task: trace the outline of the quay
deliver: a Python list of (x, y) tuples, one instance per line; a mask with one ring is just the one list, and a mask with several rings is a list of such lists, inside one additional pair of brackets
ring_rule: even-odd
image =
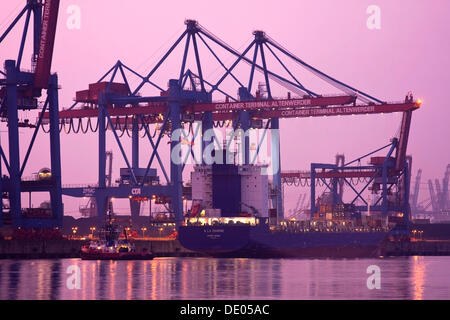
[[(0, 259), (41, 259), (64, 258), (79, 258), (82, 245), (87, 244), (90, 240), (70, 239), (40, 240), (32, 239), (27, 240), (23, 239), (5, 239), (0, 241)], [(420, 241), (400, 242), (388, 242), (384, 248), (384, 256), (450, 256), (450, 240), (418, 240)], [(160, 238), (162, 239), (155, 238), (151, 239), (137, 239), (133, 241), (137, 251), (141, 251), (146, 248), (154, 253), (156, 257), (202, 257), (203, 255), (199, 253), (187, 250), (181, 246), (178, 240), (174, 239)]]
[[(41, 259), (64, 258), (80, 258), (81, 247), (89, 242), (89, 240), (67, 239), (43, 240), (29, 239), (31, 240), (17, 239), (12, 239), (8, 240), (0, 240), (0, 259)], [(177, 240), (171, 239), (160, 239), (140, 240), (133, 240), (137, 251), (141, 251), (145, 248), (153, 252), (156, 257), (189, 257), (202, 256), (198, 253), (183, 248)]]

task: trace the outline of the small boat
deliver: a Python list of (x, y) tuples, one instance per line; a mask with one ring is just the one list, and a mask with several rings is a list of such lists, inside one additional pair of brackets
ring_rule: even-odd
[(154, 258), (154, 255), (149, 251), (145, 249), (141, 252), (137, 252), (133, 243), (130, 242), (127, 237), (126, 231), (124, 231), (125, 239), (119, 239), (119, 235), (120, 233), (117, 227), (111, 223), (111, 217), (108, 223), (99, 231), (99, 240), (92, 240), (89, 245), (82, 246), (80, 256), (82, 260), (150, 260)]

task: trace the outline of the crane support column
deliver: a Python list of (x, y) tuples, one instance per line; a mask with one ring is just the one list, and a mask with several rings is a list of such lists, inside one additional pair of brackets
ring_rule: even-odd
[(18, 73), (17, 72), (14, 59), (5, 61), (6, 79), (7, 101), (8, 126), (9, 148), (10, 184), (11, 182), (10, 197), (10, 207), (12, 216), (14, 223), (14, 227), (20, 227), (22, 218), (21, 207), (21, 181), (20, 168), (19, 145), (18, 117), (17, 100), (18, 99), (17, 92)]
[(311, 164), (310, 177), (311, 188), (310, 189), (310, 216), (312, 220), (314, 216), (314, 213), (316, 212), (316, 208), (315, 203), (316, 203), (315, 198), (315, 168), (314, 164)]
[(244, 146), (243, 163), (246, 165), (250, 164), (249, 150), (250, 144), (250, 139), (248, 129), (249, 131), (249, 112), (247, 111), (242, 111), (239, 116), (240, 118), (240, 125), (244, 135), (244, 140), (243, 138)]
[[(176, 229), (181, 225), (183, 218), (182, 186), (182, 163), (176, 163), (171, 159), (170, 169), (171, 191), (171, 203), (174, 214)], [(181, 91), (178, 80), (170, 80), (169, 85), (170, 99), (169, 103), (171, 126), (171, 137), (174, 131), (181, 128), (181, 123), (180, 118), (181, 112), (181, 108), (179, 100), (180, 99)], [(172, 156), (174, 150), (180, 142), (180, 139), (171, 139), (170, 145), (171, 153)]]
[[(242, 148), (244, 152), (242, 156), (243, 158), (243, 163), (247, 165), (250, 164), (249, 150), (250, 144), (250, 139), (248, 131), (250, 127), (249, 121), (250, 116), (249, 111), (239, 111), (239, 119), (237, 124), (232, 126), (236, 129), (238, 124), (244, 135), (242, 140), (243, 144)], [(253, 96), (249, 93), (247, 88), (242, 87), (238, 89), (240, 101), (250, 101), (254, 100)]]
[(382, 213), (383, 217), (386, 217), (388, 212), (387, 207), (388, 207), (387, 192), (388, 192), (387, 187), (387, 169), (386, 160), (383, 164), (382, 169), (382, 204), (381, 202), (382, 209)]
[(138, 121), (136, 116), (133, 117), (132, 126), (132, 168), (135, 169), (139, 168), (139, 132)]
[[(98, 113), (98, 138), (99, 136), (98, 144), (99, 148), (98, 153), (99, 157), (98, 178), (98, 185), (100, 189), (104, 190), (106, 187), (106, 123), (106, 116), (105, 109), (106, 107), (105, 98), (103, 94), (99, 96)], [(97, 213), (100, 225), (105, 221), (106, 208), (105, 201), (105, 197), (101, 194), (96, 194)]]
[(405, 185), (404, 190), (403, 213), (405, 221), (406, 230), (409, 234), (410, 212), (409, 198), (410, 190), (410, 183), (407, 182), (410, 181), (410, 171), (409, 167), (408, 162), (405, 162), (404, 173)]
[(213, 130), (213, 123), (214, 125), (212, 112), (209, 111), (204, 113), (202, 121), (202, 128), (201, 126), (202, 132), (201, 138), (202, 144), (202, 150), (201, 161), (200, 159), (201, 164), (207, 164), (203, 156), (203, 151), (206, 150), (210, 150), (206, 148), (208, 148), (210, 144), (213, 144), (212, 148), (214, 148), (214, 141), (215, 137), (211, 137), (211, 139), (207, 141), (206, 142), (203, 138), (208, 130)]
[(99, 173), (98, 180), (99, 178), (98, 184), (100, 188), (104, 188), (106, 185), (106, 129), (105, 131), (106, 123), (106, 117), (105, 110), (106, 106), (104, 102), (104, 98), (102, 95), (99, 99), (98, 112), (98, 131), (99, 139), (98, 143), (99, 149)]
[[(135, 116), (133, 116), (132, 125), (132, 169), (136, 177), (139, 166), (139, 129), (138, 118)], [(140, 211), (140, 202), (135, 200), (132, 197), (130, 200), (130, 205), (132, 221), (139, 217)]]
[(338, 178), (337, 180), (336, 178), (331, 180), (332, 191), (333, 201), (333, 212), (334, 214), (335, 207), (340, 203), (338, 191)]
[(59, 129), (59, 112), (58, 89), (58, 78), (56, 74), (50, 76), (50, 84), (47, 93), (49, 100), (50, 131), (50, 141), (51, 163), (51, 171), (53, 187), (50, 193), (52, 209), (52, 217), (55, 221), (57, 226), (62, 225), (63, 213), (62, 195), (61, 176), (60, 140)]
[(279, 223), (284, 219), (283, 204), (281, 184), (281, 166), (280, 145), (279, 122), (279, 118), (271, 118), (271, 152), (273, 173), (273, 184), (277, 193), (276, 192), (277, 214), (277, 222)]

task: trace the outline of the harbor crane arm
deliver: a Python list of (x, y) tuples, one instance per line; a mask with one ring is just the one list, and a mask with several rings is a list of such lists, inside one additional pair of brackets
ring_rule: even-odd
[[(396, 154), (396, 160), (395, 167), (397, 171), (401, 171), (404, 167), (404, 165), (406, 158), (406, 153), (409, 135), (411, 123), (412, 114), (412, 110), (408, 110), (403, 113), (401, 125)], [(405, 97), (405, 103), (409, 103), (413, 102), (413, 97), (411, 93)], [(420, 99), (416, 101), (417, 106), (421, 105), (422, 101)]]
[(432, 180), (428, 180), (428, 184), (429, 190), (432, 209), (435, 212), (439, 211), (438, 210), (438, 205), (436, 196)]
[(48, 88), (53, 51), (59, 7), (60, 0), (46, 0), (43, 9), (41, 29), (40, 33), (38, 49), (36, 53), (36, 67), (34, 75), (34, 87), (42, 89), (44, 88)]
[(400, 171), (401, 170), (403, 169), (405, 160), (406, 158), (406, 153), (409, 134), (411, 121), (412, 113), (411, 111), (405, 111), (403, 113), (400, 132), (397, 149), (396, 156), (396, 170)]
[(414, 192), (412, 198), (412, 207), (415, 211), (417, 209), (418, 199), (419, 192), (420, 188), (421, 179), (422, 171), (420, 168), (417, 173), (415, 184)]

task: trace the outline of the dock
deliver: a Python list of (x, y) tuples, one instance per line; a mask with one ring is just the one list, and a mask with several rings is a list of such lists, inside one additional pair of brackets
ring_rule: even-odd
[[(60, 239), (56, 240), (32, 240), (12, 239), (10, 240), (0, 240), (0, 259), (41, 259), (64, 258), (80, 258), (81, 247), (89, 242), (89, 240)], [(151, 240), (137, 240), (133, 241), (138, 252), (142, 251), (145, 248), (153, 252), (156, 257), (192, 257), (201, 256), (201, 254), (187, 250), (181, 246), (178, 240), (170, 239), (153, 239)]]
[(386, 256), (446, 256), (450, 255), (450, 240), (420, 240), (422, 241), (399, 242), (388, 242), (386, 246)]
[[(9, 240), (0, 240), (0, 259), (45, 259), (68, 258), (79, 258), (81, 247), (89, 242), (89, 240), (68, 239), (50, 240), (32, 240), (13, 239)], [(422, 241), (400, 242), (388, 242), (385, 247), (385, 256), (450, 256), (450, 240), (420, 240)], [(153, 252), (156, 257), (202, 257), (202, 254), (188, 250), (182, 247), (178, 240), (165, 238), (159, 239), (133, 240), (137, 251), (141, 251), (145, 248)]]

